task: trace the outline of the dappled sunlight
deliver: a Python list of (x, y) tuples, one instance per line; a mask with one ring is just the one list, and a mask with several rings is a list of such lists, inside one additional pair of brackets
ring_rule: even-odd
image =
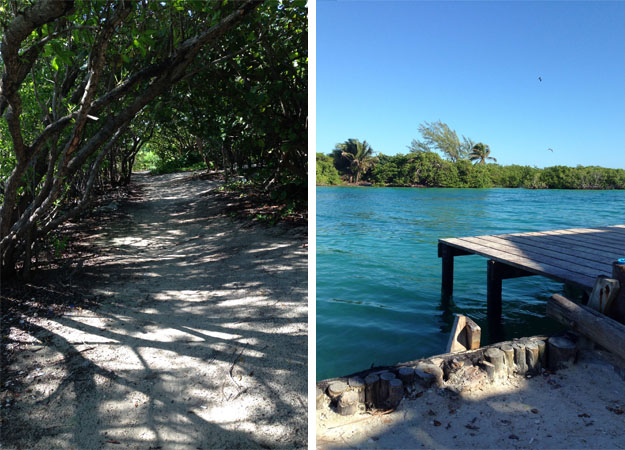
[(203, 335), (207, 337), (210, 337), (223, 340), (236, 340), (242, 337), (240, 334), (235, 334), (224, 332), (213, 331), (186, 327), (187, 328), (193, 331), (198, 335)]
[[(227, 447), (230, 441), (242, 447), (281, 446), (286, 442), (306, 443), (307, 317), (307, 255), (298, 238), (283, 229), (245, 228), (218, 215), (209, 199), (201, 199), (193, 208), (189, 201), (195, 190), (206, 189), (206, 182), (196, 182), (163, 195), (159, 179), (147, 187), (158, 213), (147, 207), (130, 208), (133, 220), (103, 233), (94, 244), (103, 247), (104, 254), (82, 272), (84, 276), (97, 280), (91, 291), (104, 301), (98, 310), (77, 309), (27, 333), (21, 333), (19, 338), (31, 345), (53, 341), (56, 350), (46, 355), (50, 367), (39, 367), (46, 374), (33, 377), (32, 403), (46, 404), (46, 410), (63, 407), (63, 412), (50, 419), (42, 408), (31, 411), (33, 421), (23, 416), (23, 422), (34, 428), (38, 422), (55, 429), (55, 434), (44, 442), (51, 448), (84, 448), (84, 442), (119, 442), (128, 447)], [(91, 411), (87, 422), (80, 418)]]
[(141, 238), (142, 237), (134, 237), (130, 237), (116, 238), (112, 239), (111, 243), (115, 247), (127, 246), (140, 247), (145, 247), (152, 244), (154, 241)]

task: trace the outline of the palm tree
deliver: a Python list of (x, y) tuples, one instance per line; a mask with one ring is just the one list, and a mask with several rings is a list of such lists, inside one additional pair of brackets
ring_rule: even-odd
[(354, 182), (358, 183), (361, 174), (365, 172), (372, 164), (374, 151), (366, 141), (361, 142), (357, 139), (350, 139), (342, 143), (337, 144), (333, 151), (333, 155), (335, 160), (335, 166), (340, 170), (342, 166), (350, 172), (350, 182)]
[(469, 158), (471, 161), (475, 161), (475, 164), (486, 164), (486, 160), (491, 160), (497, 162), (496, 158), (490, 157), (490, 150), (489, 146), (480, 142), (476, 144), (472, 147), (471, 152), (469, 155)]

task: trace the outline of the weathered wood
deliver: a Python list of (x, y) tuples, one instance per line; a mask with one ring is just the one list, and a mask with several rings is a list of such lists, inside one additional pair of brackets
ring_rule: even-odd
[[(474, 254), (478, 254), (503, 264), (509, 268), (521, 269), (518, 273), (511, 272), (511, 276), (521, 276), (525, 274), (536, 274), (545, 276), (591, 290), (598, 275), (611, 276), (610, 260), (625, 254), (625, 234), (621, 228), (615, 226), (589, 229), (576, 229), (495, 235), (440, 239), (438, 245)], [(492, 295), (494, 299), (497, 293), (495, 289)]]
[(625, 263), (618, 260), (612, 264), (612, 278), (617, 280), (622, 288), (619, 289), (610, 311), (609, 316), (621, 323), (625, 323)]
[(618, 293), (620, 282), (616, 279), (601, 276), (597, 278), (588, 302), (589, 307), (606, 315)]
[(355, 414), (358, 410), (358, 394), (354, 391), (345, 391), (340, 397), (337, 403), (337, 412), (341, 415), (346, 416)]
[(346, 391), (348, 387), (346, 383), (342, 381), (335, 381), (328, 386), (328, 388), (327, 392), (331, 399), (336, 400), (342, 393)]
[(450, 336), (447, 346), (446, 353), (454, 353), (468, 350), (467, 349), (466, 342), (466, 333), (465, 329), (466, 321), (466, 316), (459, 314), (455, 316), (454, 322)]
[(495, 365), (492, 363), (488, 361), (482, 361), (481, 363), (487, 374), (489, 379), (493, 382), (497, 377)]
[(411, 385), (414, 381), (415, 376), (415, 372), (414, 368), (410, 367), (401, 367), (398, 371), (398, 378), (401, 379), (404, 385), (407, 386)]
[[(576, 331), (591, 339), (598, 344), (621, 357), (625, 359), (625, 325), (607, 317), (592, 309), (582, 305), (577, 304), (561, 296), (556, 294), (549, 299), (547, 306), (547, 314), (562, 323)], [(550, 345), (548, 353), (552, 350)]]
[(466, 317), (466, 323), (465, 327), (467, 347), (468, 350), (474, 350), (480, 348), (481, 334), (481, 328), (472, 320), (468, 317)]
[(519, 374), (523, 375), (527, 372), (526, 355), (525, 346), (520, 342), (515, 342), (512, 346), (514, 350), (515, 360), (515, 372)]
[[(605, 259), (601, 260), (587, 260), (576, 255), (571, 255), (558, 251), (554, 251), (538, 246), (534, 243), (530, 243), (525, 239), (517, 237), (514, 242), (505, 237), (497, 236), (478, 236), (480, 237), (470, 238), (472, 242), (479, 242), (486, 245), (492, 244), (491, 248), (515, 254), (522, 254), (535, 260), (548, 263), (557, 266), (562, 266), (566, 265), (569, 269), (589, 276), (593, 276), (597, 267), (604, 271), (609, 270)], [(507, 278), (523, 276), (523, 273), (513, 274)]]
[(353, 377), (348, 379), (348, 384), (350, 389), (356, 392), (358, 396), (358, 403), (364, 406), (366, 402), (365, 388), (365, 384), (364, 380), (360, 377)]
[(389, 395), (388, 400), (386, 406), (387, 409), (393, 409), (397, 408), (401, 401), (402, 400), (404, 391), (403, 386), (404, 386), (402, 380), (398, 379), (392, 379), (389, 383)]
[(548, 364), (550, 370), (556, 370), (568, 367), (575, 362), (576, 354), (577, 350), (574, 342), (564, 337), (556, 336), (558, 337), (553, 337), (548, 340)]
[(396, 379), (395, 373), (389, 372), (385, 372), (380, 375), (380, 380), (376, 407), (385, 407), (388, 401), (390, 394), (390, 384), (391, 380)]
[(526, 362), (529, 374), (535, 374), (539, 372), (541, 367), (540, 363), (540, 359), (539, 348), (536, 342), (532, 341), (528, 341), (525, 346), (526, 354)]
[(377, 393), (380, 380), (378, 375), (370, 374), (364, 378), (365, 384), (365, 399), (366, 405), (368, 409), (373, 409), (377, 403)]
[[(487, 361), (493, 365), (493, 376), (496, 378), (501, 378), (507, 371), (505, 366), (504, 361), (505, 356), (503, 351), (495, 347), (490, 347), (492, 348), (487, 349), (484, 355)], [(489, 372), (489, 376), (491, 375)]]
[(592, 287), (594, 280), (601, 272), (591, 276), (571, 271), (569, 267), (563, 261), (558, 265), (550, 264), (539, 259), (533, 259), (522, 254), (522, 252), (516, 253), (512, 253), (488, 246), (469, 241), (468, 238), (460, 238), (452, 240), (447, 238), (445, 242), (454, 242), (454, 244), (471, 252), (491, 259), (498, 262), (525, 270), (533, 274), (546, 276), (561, 281), (567, 281), (585, 287)]
[(504, 363), (507, 373), (509, 374), (513, 373), (515, 369), (514, 360), (514, 350), (512, 346), (508, 344), (503, 344), (500, 348), (504, 355)]
[(563, 255), (577, 258), (578, 262), (589, 267), (593, 267), (593, 263), (605, 264), (605, 262), (618, 257), (616, 252), (609, 252), (598, 250), (573, 242), (550, 236), (535, 236), (530, 233), (520, 236), (505, 235), (493, 236), (499, 238), (504, 239), (522, 249), (526, 246), (532, 246), (537, 253), (548, 252), (547, 254), (552, 256)]
[[(419, 363), (416, 368), (415, 373), (419, 378), (422, 372), (431, 376), (434, 377), (434, 381), (438, 387), (442, 387), (444, 384), (443, 375), (444, 377), (444, 372), (440, 367), (433, 364), (425, 363)], [(424, 380), (432, 379), (426, 375)]]
[(427, 388), (431, 387), (435, 383), (437, 382), (437, 378), (434, 374), (426, 372), (418, 368), (415, 371), (415, 379), (422, 387)]
[(539, 351), (539, 359), (541, 368), (546, 368), (548, 364), (547, 357), (547, 348), (546, 343), (544, 340), (540, 339), (536, 339), (535, 342), (537, 344)]
[(446, 349), (446, 353), (453, 353), (476, 349), (480, 347), (481, 333), (481, 328), (472, 320), (468, 317), (460, 314), (456, 314)]

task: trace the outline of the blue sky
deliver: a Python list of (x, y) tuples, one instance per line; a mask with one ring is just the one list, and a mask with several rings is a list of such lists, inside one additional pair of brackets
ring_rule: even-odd
[(625, 169), (625, 2), (509, 2), (331, 1), (318, 0), (316, 6), (316, 152), (329, 153), (337, 143), (350, 138), (366, 139), (376, 152), (388, 154), (405, 153), (412, 139), (419, 138), (418, 125), (424, 122), (443, 121), (459, 134), (488, 144), (500, 164), (518, 164), (542, 167), (557, 165), (595, 165)]

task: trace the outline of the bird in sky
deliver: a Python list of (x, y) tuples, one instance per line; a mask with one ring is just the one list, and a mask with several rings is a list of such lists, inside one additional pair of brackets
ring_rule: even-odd
[(542, 78), (540, 75), (538, 78), (539, 82), (542, 82)]
[(549, 151), (553, 152), (553, 149), (552, 148), (548, 148)]

